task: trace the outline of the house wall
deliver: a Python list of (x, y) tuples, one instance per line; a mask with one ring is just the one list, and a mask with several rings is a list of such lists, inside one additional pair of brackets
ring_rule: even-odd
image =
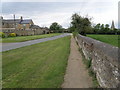
[(34, 32), (35, 31), (29, 30), (18, 30), (16, 31), (15, 29), (14, 33), (15, 33), (19, 36), (24, 36), (31, 35), (35, 35)]
[(30, 29), (30, 26), (35, 24), (31, 21), (28, 25), (27, 23), (25, 29)]
[(119, 48), (117, 47), (115, 47), (111, 45), (98, 41), (91, 38), (79, 35), (78, 35), (76, 39), (79, 45), (79, 46), (82, 50), (84, 54), (86, 59), (89, 60), (91, 59), (92, 61), (92, 68), (93, 70), (96, 74), (97, 79), (101, 87), (106, 88), (115, 88), (119, 86), (118, 84), (120, 83), (120, 71), (119, 73), (120, 67), (120, 60), (118, 55), (119, 51)]
[(2, 25), (2, 28), (15, 28), (18, 30), (23, 29), (30, 29), (30, 26), (35, 24), (33, 22), (32, 20), (29, 24), (25, 24), (25, 26), (22, 24), (20, 24), (16, 23), (16, 28), (14, 25), (14, 23), (4, 23), (4, 25)]
[(43, 34), (43, 30), (41, 29), (36, 29), (35, 31), (34, 29), (34, 34), (37, 35)]
[[(9, 35), (11, 33), (15, 33), (19, 36), (31, 35), (35, 35), (46, 34), (48, 31), (49, 30), (42, 29), (30, 30), (32, 29), (26, 30), (15, 30), (15, 28), (2, 28), (1, 31), (6, 34)], [(45, 30), (45, 33), (44, 32)]]
[(9, 24), (8, 23), (4, 23), (4, 25), (2, 22), (2, 27), (5, 28), (9, 28)]
[(19, 30), (22, 29), (30, 29), (30, 26), (35, 24), (31, 21), (29, 24), (25, 24), (25, 27), (24, 24), (17, 24), (19, 25), (15, 28)]

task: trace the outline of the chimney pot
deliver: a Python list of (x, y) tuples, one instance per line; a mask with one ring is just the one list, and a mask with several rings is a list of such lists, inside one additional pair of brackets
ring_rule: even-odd
[(22, 15), (20, 19), (21, 19), (22, 22), (23, 18)]
[(3, 21), (3, 19), (2, 15), (0, 19), (2, 19)]

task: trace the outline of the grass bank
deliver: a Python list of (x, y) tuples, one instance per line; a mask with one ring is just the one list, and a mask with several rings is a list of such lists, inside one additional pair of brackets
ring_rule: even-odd
[(67, 64), (68, 57), (70, 52), (70, 36), (66, 37), (65, 37), (51, 41), (49, 41), (24, 47), (8, 51), (3, 52), (2, 55), (3, 62), (2, 65), (3, 65), (2, 69), (3, 69), (2, 75), (3, 80), (2, 85), (3, 83), (3, 88), (59, 88), (61, 85), (64, 79), (64, 75)]
[(118, 44), (118, 35), (87, 35), (87, 36), (100, 41), (110, 44), (114, 46), (118, 46), (116, 47), (120, 46)]
[(40, 35), (26, 36), (20, 36), (14, 37), (2, 38), (2, 42), (5, 43), (19, 42), (21, 42), (31, 40), (39, 39), (44, 38), (51, 37), (59, 35), (61, 35), (61, 33), (55, 33), (51, 34), (46, 34)]

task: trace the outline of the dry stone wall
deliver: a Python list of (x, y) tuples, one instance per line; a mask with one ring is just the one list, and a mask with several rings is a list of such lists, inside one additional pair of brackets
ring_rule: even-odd
[(93, 70), (96, 74), (97, 79), (101, 87), (106, 88), (114, 88), (118, 87), (118, 85), (120, 81), (120, 71), (119, 73), (120, 67), (120, 62), (118, 52), (119, 52), (119, 48), (117, 47), (115, 47), (111, 45), (98, 41), (91, 38), (80, 35), (78, 35), (77, 38), (78, 43), (84, 54), (87, 60), (92, 60), (92, 68)]
[(23, 36), (32, 35), (37, 35), (49, 33), (49, 30), (43, 29), (29, 30), (16, 30), (13, 28), (7, 29), (9, 28), (2, 29), (4, 28), (0, 29), (0, 31), (1, 31), (7, 35), (9, 35), (11, 33), (15, 33), (19, 36)]

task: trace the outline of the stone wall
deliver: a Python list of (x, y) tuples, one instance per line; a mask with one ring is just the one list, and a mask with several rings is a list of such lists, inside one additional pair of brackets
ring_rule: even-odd
[(11, 33), (15, 33), (19, 36), (23, 36), (32, 35), (36, 35), (45, 34), (49, 33), (49, 30), (43, 29), (29, 30), (15, 30), (15, 28), (4, 28), (0, 29), (0, 31), (1, 31), (6, 34), (9, 35)]
[(16, 31), (15, 29), (14, 33), (15, 33), (19, 36), (25, 36), (30, 35), (34, 35), (34, 31), (30, 30), (18, 30)]
[(96, 74), (97, 79), (101, 87), (106, 88), (114, 88), (118, 87), (118, 85), (120, 81), (120, 71), (119, 73), (120, 65), (120, 61), (118, 57), (118, 49), (120, 48), (116, 47), (115, 47), (111, 45), (98, 41), (91, 38), (80, 35), (78, 35), (76, 39), (77, 40), (79, 45), (83, 52), (87, 60), (92, 60), (92, 68), (93, 70)]

